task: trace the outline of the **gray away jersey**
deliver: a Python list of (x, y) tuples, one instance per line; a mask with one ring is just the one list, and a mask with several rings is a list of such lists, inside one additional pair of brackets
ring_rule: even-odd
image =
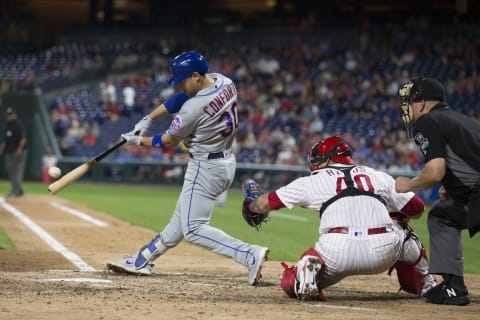
[(207, 75), (215, 80), (214, 84), (210, 87), (198, 92), (197, 95), (187, 100), (173, 120), (167, 133), (173, 136), (181, 137), (185, 145), (189, 148), (189, 152), (193, 154), (200, 153), (205, 153), (220, 152), (231, 148), (238, 126), (237, 99), (237, 92), (235, 86), (229, 78), (217, 73), (212, 73)]

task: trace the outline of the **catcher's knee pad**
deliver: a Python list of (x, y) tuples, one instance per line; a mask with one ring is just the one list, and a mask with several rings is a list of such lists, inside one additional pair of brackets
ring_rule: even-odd
[(434, 278), (429, 274), (428, 265), (428, 260), (424, 249), (418, 239), (411, 238), (406, 241), (404, 245), (404, 251), (402, 254), (402, 259), (396, 262), (394, 266), (389, 269), (389, 276), (394, 268), (396, 270), (398, 279), (401, 289), (407, 292), (415, 294), (421, 294), (425, 286), (432, 286), (432, 280), (434, 283)]
[(315, 256), (319, 258), (320, 259), (322, 264), (324, 263), (324, 261), (323, 259), (317, 251), (313, 248), (310, 248), (304, 252), (301, 256), (300, 259), (307, 255), (311, 256)]
[(424, 283), (424, 277), (418, 271), (415, 264), (399, 261), (389, 270), (389, 276), (395, 267), (397, 273), (397, 277), (400, 285), (400, 289), (413, 294), (420, 294), (422, 290)]
[(135, 258), (135, 262), (134, 263), (136, 268), (139, 269), (144, 268), (147, 263), (152, 262), (167, 250), (167, 247), (163, 243), (160, 234), (157, 234), (151, 241), (140, 249)]
[(296, 266), (293, 266), (289, 267), (286, 263), (282, 262), (281, 263), (282, 267), (283, 265), (284, 270), (281, 279), (281, 287), (288, 296), (292, 298), (297, 298), (295, 291), (296, 277), (297, 270)]

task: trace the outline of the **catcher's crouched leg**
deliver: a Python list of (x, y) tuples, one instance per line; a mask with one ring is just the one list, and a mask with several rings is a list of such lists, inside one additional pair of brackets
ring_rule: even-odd
[(294, 266), (289, 267), (286, 263), (282, 262), (281, 264), (284, 268), (281, 280), (281, 288), (286, 292), (289, 297), (305, 301), (310, 300), (321, 301), (325, 301), (325, 297), (320, 289), (318, 288), (317, 283), (318, 272), (321, 270), (321, 265), (325, 262), (315, 249), (311, 248), (303, 253), (299, 262)]
[(390, 269), (388, 273), (390, 275), (394, 268), (396, 269), (397, 277), (400, 285), (400, 289), (413, 294), (421, 296), (436, 285), (435, 277), (429, 273), (428, 261), (425, 249), (420, 241), (411, 228), (411, 227), (403, 223), (403, 227), (407, 230), (407, 235), (403, 245), (402, 252), (398, 261)]

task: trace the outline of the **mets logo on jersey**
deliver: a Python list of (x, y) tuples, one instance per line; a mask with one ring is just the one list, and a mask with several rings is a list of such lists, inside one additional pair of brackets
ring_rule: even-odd
[(426, 155), (428, 147), (429, 147), (429, 142), (428, 138), (424, 137), (422, 133), (417, 133), (415, 136), (415, 141), (416, 143), (420, 148), (423, 155)]
[(173, 131), (178, 129), (182, 127), (183, 123), (183, 120), (181, 116), (180, 115), (176, 115), (172, 121), (170, 125), (169, 131)]

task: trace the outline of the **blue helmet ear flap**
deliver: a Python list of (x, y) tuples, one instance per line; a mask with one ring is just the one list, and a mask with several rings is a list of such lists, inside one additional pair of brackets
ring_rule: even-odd
[(170, 64), (171, 76), (168, 81), (169, 85), (175, 86), (195, 72), (202, 74), (206, 74), (208, 72), (209, 68), (208, 64), (204, 56), (200, 52), (196, 51), (189, 51), (181, 54), (175, 57)]

